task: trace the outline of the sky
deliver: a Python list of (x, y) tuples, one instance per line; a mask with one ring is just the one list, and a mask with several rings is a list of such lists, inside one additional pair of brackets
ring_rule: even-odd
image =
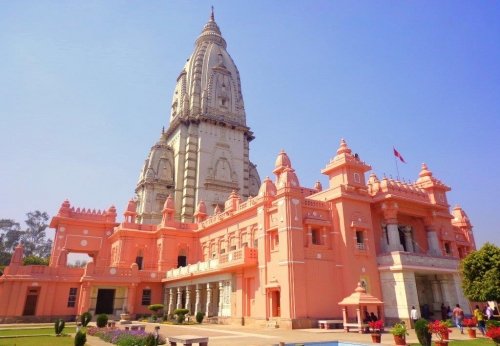
[(478, 248), (487, 241), (500, 245), (500, 230), (495, 216), (500, 215), (499, 189), (500, 149), (500, 1), (168, 1), (0, 1), (0, 126), (3, 142), (0, 148), (0, 217), (24, 222), (26, 213), (37, 209), (55, 215), (65, 198), (78, 207), (104, 209), (115, 204), (121, 217), (128, 200), (133, 197), (140, 170), (151, 146), (158, 140), (163, 126), (168, 127), (170, 105), (176, 80), (214, 6), (216, 20), (228, 45), (227, 50), (239, 68), (248, 124), (257, 138), (251, 142), (250, 155), (262, 178), (271, 176), (277, 154), (283, 149), (288, 153), (302, 186), (312, 187), (318, 179), (327, 187), (327, 179), (320, 172), (335, 154), (341, 138), (381, 177), (398, 175), (393, 153), (394, 146), (408, 163), (398, 165), (400, 179), (416, 181), (422, 162), (426, 163), (434, 175), (453, 189), (447, 194), (451, 207), (460, 204), (472, 220)]

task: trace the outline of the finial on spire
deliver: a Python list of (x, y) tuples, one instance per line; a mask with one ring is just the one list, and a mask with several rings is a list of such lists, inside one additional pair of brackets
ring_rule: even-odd
[(211, 9), (211, 15), (210, 20), (213, 21), (214, 21), (214, 7), (212, 4)]

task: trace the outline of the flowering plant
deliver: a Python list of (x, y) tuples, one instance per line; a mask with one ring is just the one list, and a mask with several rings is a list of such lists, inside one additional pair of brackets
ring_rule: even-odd
[(490, 338), (494, 341), (496, 345), (500, 345), (500, 327), (489, 327), (486, 333), (486, 336)]
[(384, 326), (384, 324), (382, 320), (378, 320), (376, 321), (370, 321), (368, 324), (372, 331), (372, 333), (380, 333)]
[(435, 334), (439, 341), (443, 341), (445, 335), (448, 335), (451, 331), (445, 322), (438, 320), (435, 321), (428, 324), (429, 331), (433, 334)]
[(470, 328), (468, 329), (472, 329), (477, 326), (477, 322), (475, 318), (469, 318), (471, 319), (466, 318), (463, 320), (463, 324), (464, 326)]

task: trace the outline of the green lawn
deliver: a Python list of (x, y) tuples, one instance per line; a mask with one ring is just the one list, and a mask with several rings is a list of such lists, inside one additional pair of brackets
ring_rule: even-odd
[(448, 346), (494, 346), (494, 342), (491, 339), (487, 338), (475, 338), (477, 339), (466, 340), (462, 340), (450, 341)]
[[(15, 329), (0, 329), (0, 338), (1, 336), (34, 335), (38, 335), (42, 334), (55, 335), (55, 332), (53, 327), (45, 327), (47, 328), (19, 329), (21, 328)], [(67, 334), (71, 333), (75, 333), (75, 327), (65, 327), (63, 331), (63, 333)]]
[(67, 336), (58, 337), (54, 336), (37, 336), (35, 337), (22, 337), (4, 338), (0, 338), (0, 345), (3, 346), (74, 346), (74, 338)]
[[(74, 338), (66, 334), (75, 333), (75, 327), (73, 326), (64, 327), (63, 333), (64, 335), (60, 337), (55, 337), (54, 327), (32, 328), (2, 329), (0, 329), (0, 346), (74, 346)], [(43, 335), (45, 336), (38, 336)]]

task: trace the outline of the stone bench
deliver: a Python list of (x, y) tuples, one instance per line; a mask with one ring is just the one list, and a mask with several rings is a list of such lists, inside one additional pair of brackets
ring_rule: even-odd
[(107, 325), (108, 328), (115, 328), (116, 326), (116, 322), (113, 320), (108, 320)]
[(319, 320), (318, 323), (320, 329), (324, 328), (325, 329), (329, 329), (329, 326), (332, 325), (338, 325), (342, 326), (343, 324), (343, 320)]
[(177, 344), (188, 346), (190, 346), (194, 343), (198, 343), (199, 345), (200, 346), (208, 346), (208, 337), (204, 337), (195, 335), (180, 335), (178, 336), (172, 336), (168, 338), (168, 339), (170, 346), (177, 346)]
[(145, 327), (147, 326), (140, 324), (130, 324), (132, 325), (127, 325), (124, 327), (126, 331), (131, 330), (140, 330), (145, 331)]

